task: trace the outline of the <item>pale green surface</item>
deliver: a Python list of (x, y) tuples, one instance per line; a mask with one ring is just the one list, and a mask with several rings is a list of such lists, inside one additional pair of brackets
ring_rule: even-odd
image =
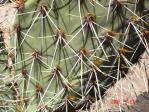
[[(81, 71), (81, 65), (80, 63), (76, 66), (74, 72), (70, 73), (75, 63), (78, 60), (76, 56), (65, 61), (61, 61), (64, 59), (75, 55), (75, 53), (67, 46), (62, 50), (58, 51), (51, 67), (51, 62), (53, 58), (54, 53), (56, 44), (54, 43), (55, 39), (54, 37), (49, 37), (45, 39), (38, 37), (44, 37), (54, 35), (56, 34), (57, 28), (63, 29), (65, 33), (65, 40), (68, 42), (81, 28), (77, 29), (81, 24), (80, 18), (83, 22), (85, 20), (79, 16), (79, 8), (76, 0), (72, 2), (72, 3), (59, 10), (55, 10), (55, 13), (52, 9), (49, 14), (50, 18), (46, 17), (43, 19), (37, 19), (33, 25), (35, 19), (39, 12), (37, 11), (39, 8), (42, 3), (46, 3), (49, 10), (50, 8), (51, 0), (50, 4), (47, 0), (30, 0), (25, 4), (25, 8), (21, 11), (18, 12), (19, 14), (29, 12), (36, 11), (38, 12), (22, 15), (16, 16), (16, 20), (14, 26), (20, 25), (23, 29), (22, 32), (26, 33), (27, 31), (29, 36), (25, 37), (23, 33), (22, 36), (25, 40), (20, 48), (17, 43), (16, 38), (21, 38), (21, 36), (16, 37), (16, 33), (12, 34), (12, 38), (11, 45), (13, 47), (17, 47), (17, 51), (14, 51), (14, 55), (17, 54), (15, 59), (16, 63), (16, 75), (21, 74), (21, 70), (23, 66), (26, 66), (28, 73), (32, 78), (26, 81), (26, 82), (21, 79), (18, 80), (20, 93), (22, 98), (27, 95), (31, 102), (31, 104), (26, 108), (24, 107), (23, 111), (27, 110), (29, 112), (36, 110), (38, 105), (41, 101), (37, 98), (32, 103), (32, 100), (36, 90), (35, 86), (39, 84), (42, 85), (44, 91), (46, 91), (47, 86), (48, 90), (43, 98), (43, 102), (47, 102), (49, 99), (53, 98), (55, 94), (63, 88), (63, 84), (59, 82), (56, 82), (56, 79), (53, 80), (50, 86), (48, 87), (49, 80), (51, 76), (50, 72), (44, 73), (50, 69), (52, 69), (56, 65), (60, 65), (61, 71), (63, 75), (68, 81), (70, 84), (71, 82), (75, 83), (73, 89), (80, 94), (81, 86), (81, 72), (85, 72), (90, 68), (89, 65), (93, 65), (88, 61), (84, 61), (88, 66), (83, 65), (84, 69), (85, 70)], [(121, 12), (120, 18), (118, 14), (114, 12), (114, 16), (118, 16), (115, 18), (113, 18), (113, 14), (110, 14), (108, 21), (106, 21), (108, 12), (108, 6), (108, 2), (104, 0), (101, 0), (101, 4), (107, 7), (103, 8), (91, 0), (85, 1), (88, 9), (88, 11), (85, 9), (84, 2), (81, 8), (81, 17), (85, 16), (89, 12), (93, 13), (97, 16), (95, 22), (100, 26), (94, 26), (96, 31), (91, 35), (87, 30), (87, 26), (84, 30), (85, 37), (82, 36), (83, 32), (81, 31), (69, 44), (77, 54), (81, 47), (85, 47), (88, 51), (97, 49), (97, 39), (91, 37), (96, 37), (96, 34), (100, 37), (102, 33), (105, 32), (105, 29), (110, 30), (117, 32), (124, 33), (127, 28), (121, 29), (122, 23), (129, 17), (134, 14), (127, 10), (123, 6), (123, 15)], [(40, 53), (44, 51), (47, 51), (42, 54), (42, 59), (46, 64), (44, 68), (39, 62), (35, 62), (32, 67), (32, 60), (34, 59), (29, 60), (24, 63), (17, 63), (26, 59), (32, 55), (25, 53), (32, 53), (33, 49), (37, 49)], [(134, 43), (129, 45), (136, 48), (135, 44), (139, 41), (137, 40), (138, 36), (134, 36), (136, 32), (133, 33), (133, 29), (132, 32), (128, 34), (124, 35), (116, 35), (116, 39), (121, 41), (123, 43), (127, 36), (127, 41), (130, 42)], [(115, 48), (117, 50), (124, 45), (114, 40), (112, 41), (114, 48), (110, 45), (103, 47), (106, 52), (107, 56), (111, 56), (111, 53), (117, 56), (117, 51), (116, 53)], [(64, 100), (66, 96), (72, 95), (73, 96), (77, 94), (71, 91), (71, 94), (65, 95), (61, 94), (57, 99), (48, 103), (49, 107), (55, 108), (59, 107), (56, 104)], [(98, 73), (99, 77), (99, 81), (105, 86), (109, 83), (108, 79), (112, 79), (111, 77), (107, 77), (100, 73)], [(101, 47), (99, 50), (97, 50), (96, 56), (103, 59), (106, 59)], [(63, 6), (63, 2), (56, 0), (54, 6), (60, 7)], [(108, 74), (110, 74), (110, 68), (112, 67), (107, 68), (101, 67), (101, 71), (102, 70)], [(130, 10), (134, 10), (134, 4), (129, 4), (128, 6)], [(104, 65), (102, 66), (110, 65), (114, 63), (115, 57), (110, 63)], [(69, 6), (72, 7), (76, 4), (73, 10), (70, 11)], [(68, 54), (64, 56), (63, 51), (64, 49)], [(141, 25), (146, 26), (143, 22), (140, 22)], [(82, 89), (87, 85), (86, 81)], [(91, 61), (95, 60), (95, 58), (90, 58)], [(29, 93), (25, 92), (27, 91), (26, 85), (28, 88)], [(33, 24), (32, 29), (28, 28)], [(79, 100), (73, 104), (78, 104)], [(67, 4), (68, 0), (63, 1)], [(86, 80), (87, 82), (89, 79), (89, 75)], [(94, 5), (94, 6), (90, 4), (91, 1)], [(138, 11), (136, 14), (140, 15)], [(68, 14), (76, 15), (72, 16)], [(116, 73), (112, 75), (116, 76)], [(82, 80), (85, 81), (85, 78)], [(22, 49), (22, 51), (18, 50)], [(34, 84), (30, 83), (33, 82)], [(67, 76), (69, 74), (71, 75)]]

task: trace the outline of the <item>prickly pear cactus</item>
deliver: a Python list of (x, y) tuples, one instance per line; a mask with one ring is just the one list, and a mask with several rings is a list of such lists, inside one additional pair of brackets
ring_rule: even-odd
[(102, 97), (107, 89), (111, 86), (118, 80), (126, 75), (129, 68), (131, 66), (136, 62), (139, 56), (148, 46), (148, 39), (149, 34), (148, 27), (148, 19), (147, 0), (140, 1), (132, 0), (121, 1), (115, 0), (64, 0), (29, 0), (25, 2), (24, 0), (18, 0), (15, 2), (17, 11), (15, 14), (15, 20), (13, 26), (13, 30), (11, 34), (11, 44), (9, 52), (7, 52), (7, 59), (11, 59), (11, 63), (9, 67), (10, 75), (15, 80), (6, 82), (7, 90), (1, 94), (1, 100), (5, 103), (2, 103), (3, 107), (0, 111), (5, 111), (30, 112), (34, 111), (45, 112), (49, 111), (62, 112), (74, 112), (80, 110), (86, 110), (90, 108), (90, 105), (98, 100), (102, 101)]

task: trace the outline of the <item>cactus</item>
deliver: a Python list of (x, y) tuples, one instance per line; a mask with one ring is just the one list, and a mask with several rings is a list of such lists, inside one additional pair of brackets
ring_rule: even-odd
[[(17, 11), (13, 25), (13, 31), (11, 34), (11, 47), (5, 52), (7, 57), (6, 61), (11, 60), (8, 68), (10, 72), (6, 74), (12, 78), (5, 82), (2, 81), (2, 85), (4, 85), (8, 88), (1, 94), (1, 99), (4, 103), (0, 105), (7, 107), (0, 109), (2, 111), (11, 110), (9, 111), (26, 112), (37, 111), (42, 112), (46, 111), (53, 112), (72, 112), (89, 109), (91, 104), (98, 100), (102, 101), (102, 97), (107, 89), (114, 84), (118, 79), (125, 77), (130, 66), (137, 61), (138, 57), (148, 48), (148, 39), (149, 33), (148, 29), (147, 6), (144, 5), (149, 2), (146, 0), (142, 1), (130, 0), (132, 1), (104, 0), (91, 0), (87, 1), (83, 0), (67, 0), (63, 1), (55, 0), (29, 0), (25, 2), (24, 0), (15, 0), (15, 7)], [(3, 56), (1, 51), (1, 56)]]

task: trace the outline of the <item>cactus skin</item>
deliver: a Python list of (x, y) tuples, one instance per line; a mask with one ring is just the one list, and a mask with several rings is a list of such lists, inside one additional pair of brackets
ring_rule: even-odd
[[(62, 1), (57, 0), (53, 1), (45, 0), (28, 0), (25, 4), (23, 0), (17, 0), (17, 4), (16, 7), (18, 11), (15, 20), (14, 27), (14, 32), (11, 39), (11, 47), (14, 48), (13, 53), (13, 63), (11, 66), (15, 68), (15, 72), (14, 74), (16, 81), (12, 84), (11, 80), (7, 85), (9, 89), (6, 93), (11, 93), (8, 96), (2, 93), (2, 100), (5, 101), (7, 106), (13, 106), (6, 108), (11, 111), (13, 110), (18, 112), (25, 111), (30, 112), (34, 110), (41, 112), (48, 111), (63, 112), (72, 112), (78, 110), (84, 110), (89, 108), (91, 104), (100, 99), (108, 88), (113, 85), (116, 81), (125, 76), (129, 67), (136, 62), (138, 57), (147, 48), (148, 36), (148, 20), (146, 16), (142, 18), (144, 11), (147, 7), (145, 6), (141, 10), (138, 2), (135, 14), (131, 12), (135, 9), (136, 0), (132, 0), (127, 3), (114, 0), (109, 7), (110, 2), (103, 0), (94, 0), (88, 1), (80, 0), (76, 1), (70, 0), (65, 0), (63, 5)], [(10, 100), (16, 104), (14, 105), (6, 100)], [(11, 86), (16, 87), (17, 90), (11, 88)], [(143, 0), (146, 5), (148, 0)], [(19, 92), (20, 96), (16, 96), (17, 92)], [(146, 29), (141, 29), (142, 26)], [(1, 109), (2, 112), (5, 109)]]

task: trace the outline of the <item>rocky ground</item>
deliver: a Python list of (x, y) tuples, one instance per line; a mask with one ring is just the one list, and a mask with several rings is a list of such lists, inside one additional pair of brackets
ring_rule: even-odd
[[(99, 110), (99, 112), (107, 111), (108, 112), (115, 112), (119, 111), (126, 112), (149, 112), (149, 97), (148, 90), (149, 68), (149, 57), (146, 51), (144, 54), (140, 56), (139, 62), (137, 63), (132, 67), (130, 69), (126, 77), (118, 81), (114, 86), (109, 89), (104, 97), (103, 102), (103, 107), (101, 102), (98, 102), (93, 105), (91, 110), (95, 110), (91, 112), (93, 112)], [(98, 106), (95, 105), (97, 104)]]

